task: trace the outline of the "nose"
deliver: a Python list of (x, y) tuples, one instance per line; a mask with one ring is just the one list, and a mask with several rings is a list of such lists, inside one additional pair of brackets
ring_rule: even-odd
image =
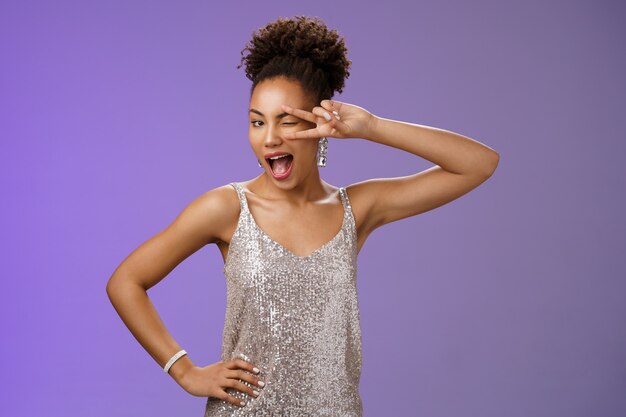
[(269, 147), (273, 147), (278, 146), (284, 141), (280, 135), (279, 127), (275, 126), (269, 126), (269, 124), (265, 134), (264, 141), (264, 145)]

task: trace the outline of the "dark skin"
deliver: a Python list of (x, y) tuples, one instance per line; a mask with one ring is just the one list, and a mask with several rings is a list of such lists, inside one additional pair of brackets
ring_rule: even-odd
[[(251, 212), (260, 228), (276, 241), (297, 256), (307, 256), (333, 238), (341, 227), (343, 209), (337, 188), (322, 180), (315, 162), (319, 137), (342, 140), (349, 138), (368, 140), (412, 153), (435, 163), (432, 167), (409, 176), (365, 180), (346, 187), (356, 223), (358, 252), (372, 231), (386, 224), (431, 210), (452, 201), (475, 188), (490, 177), (497, 167), (499, 156), (496, 151), (468, 137), (442, 129), (379, 117), (359, 106), (335, 100), (324, 100), (318, 104), (296, 81), (280, 77), (259, 83), (251, 95), (249, 110), (249, 141), (255, 155), (263, 165), (263, 173), (243, 183)], [(107, 294), (118, 313), (133, 335), (161, 367), (181, 348), (164, 325), (147, 295), (147, 290), (165, 278), (178, 264), (207, 244), (216, 244), (225, 260), (240, 213), (239, 201), (233, 187), (224, 185), (205, 192), (187, 205), (170, 225), (135, 249), (116, 269), (107, 284)], [(240, 381), (245, 381), (261, 389), (263, 368), (257, 376), (253, 364), (240, 359), (221, 361), (203, 367), (194, 365), (188, 354), (174, 363), (169, 373), (180, 386), (192, 395), (218, 398), (233, 404), (241, 405), (237, 399), (226, 392), (226, 388), (233, 388), (255, 398), (255, 392)], [(286, 180), (273, 179), (264, 154), (283, 150), (294, 155), (292, 172)]]

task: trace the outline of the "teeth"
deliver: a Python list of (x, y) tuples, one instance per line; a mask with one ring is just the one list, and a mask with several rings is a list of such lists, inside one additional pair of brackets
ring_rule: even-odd
[(267, 158), (273, 160), (274, 160), (284, 157), (289, 156), (289, 154), (283, 154), (283, 155)]

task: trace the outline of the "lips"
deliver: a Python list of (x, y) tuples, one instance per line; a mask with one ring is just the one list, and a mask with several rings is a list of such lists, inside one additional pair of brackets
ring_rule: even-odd
[(265, 155), (265, 158), (270, 168), (273, 177), (278, 180), (286, 179), (290, 174), (293, 167), (294, 158), (293, 155), (285, 152), (277, 152)]
[(284, 155), (288, 155), (290, 153), (282, 151), (278, 151), (276, 152), (268, 153), (264, 155), (265, 160), (266, 159), (278, 156)]
[(277, 159), (283, 159), (278, 157), (289, 158), (289, 157), (293, 158), (293, 155), (289, 153), (281, 151), (278, 152), (274, 152), (270, 153), (264, 155), (264, 157), (270, 167), (272, 167), (274, 163)]

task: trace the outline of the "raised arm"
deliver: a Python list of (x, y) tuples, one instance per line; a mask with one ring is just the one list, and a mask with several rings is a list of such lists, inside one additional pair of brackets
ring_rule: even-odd
[(376, 178), (353, 184), (350, 187), (355, 200), (361, 201), (361, 206), (367, 209), (366, 218), (370, 231), (379, 226), (428, 211), (445, 204), (467, 193), (488, 179), (494, 173), (499, 161), (499, 155), (496, 151), (473, 139), (447, 130), (374, 116), (372, 121), (364, 135), (365, 139), (384, 145), (395, 147), (426, 159), (437, 165), (412, 175), (392, 178)]
[(490, 177), (498, 165), (499, 155), (496, 151), (473, 139), (447, 130), (375, 116), (365, 109), (356, 105), (334, 100), (322, 100), (319, 106), (315, 106), (310, 112), (302, 109), (295, 109), (285, 104), (282, 109), (295, 116), (317, 124), (316, 128), (283, 134), (286, 139), (297, 140), (317, 139), (321, 137), (352, 138), (361, 138), (403, 150), (433, 162), (435, 166), (412, 175), (392, 178), (376, 178), (352, 184), (347, 188), (355, 213), (359, 230), (359, 248), (374, 229), (388, 223), (422, 213), (450, 202), (475, 188)]

